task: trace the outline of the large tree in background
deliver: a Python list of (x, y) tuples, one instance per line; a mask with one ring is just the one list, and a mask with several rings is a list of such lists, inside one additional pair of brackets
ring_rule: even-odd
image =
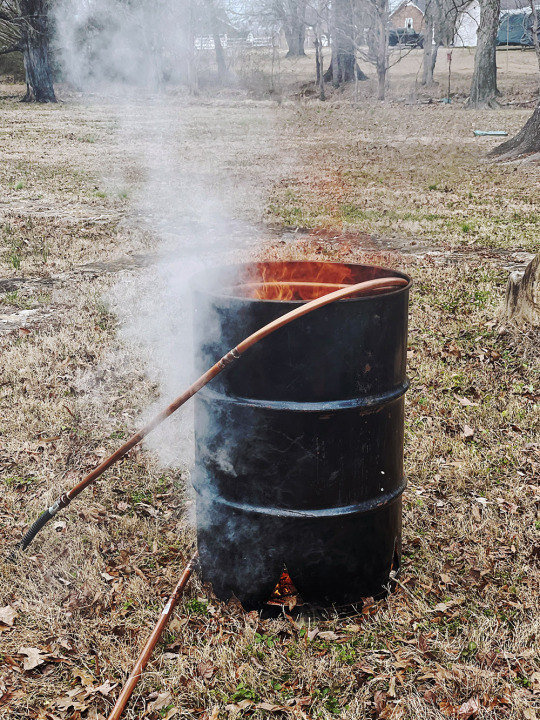
[[(493, 149), (489, 155), (500, 160), (511, 160), (520, 157), (540, 153), (540, 99), (534, 111), (534, 112), (517, 135)], [(530, 0), (531, 7), (533, 42), (540, 71), (540, 44), (538, 36), (540, 29), (540, 24), (536, 7), (535, 0)]]
[(281, 3), (284, 11), (282, 19), (282, 24), (288, 47), (287, 57), (299, 57), (305, 55), (304, 47), (306, 24), (305, 20), (306, 16), (306, 0), (275, 0)]
[(221, 43), (220, 32), (220, 23), (216, 6), (213, 0), (205, 0), (209, 23), (214, 43), (219, 82), (223, 85), (227, 85), (231, 79), (231, 75), (228, 68), (224, 51)]
[(369, 0), (368, 5), (371, 6), (371, 12), (373, 19), (374, 41), (374, 63), (376, 68), (378, 85), (378, 90), (377, 94), (378, 100), (383, 101), (385, 97), (387, 72), (389, 68), (388, 43), (389, 9), (388, 0)]
[(27, 92), (22, 101), (56, 102), (49, 57), (49, 0), (0, 0), (0, 41), (3, 45), (0, 49), (0, 54), (6, 54), (12, 52), (22, 52), (24, 61), (27, 87)]
[(278, 27), (282, 28), (288, 47), (287, 57), (300, 57), (305, 55), (304, 49), (306, 26), (306, 16), (307, 0), (256, 0), (245, 14), (258, 23), (262, 21), (267, 26)]
[(356, 58), (356, 38), (354, 18), (354, 0), (332, 0), (330, 7), (330, 34), (332, 39), (331, 54), (331, 62), (324, 76), (325, 82), (331, 82), (336, 87), (356, 79), (365, 80), (367, 78), (357, 65)]
[(467, 106), (471, 108), (479, 108), (494, 107), (498, 105), (496, 98), (498, 94), (497, 85), (496, 52), (496, 41), (499, 24), (500, 8), (500, 0), (480, 0), (480, 22), (477, 34), (477, 45), (472, 82)]
[(338, 87), (342, 83), (353, 80), (356, 62), (355, 47), (355, 38), (353, 18), (353, 5), (351, 0), (332, 0), (331, 6), (332, 40), (331, 66), (328, 74), (331, 78), (334, 86)]
[[(454, 43), (460, 13), (467, 12), (467, 6), (471, 0), (427, 0), (425, 15), (426, 26), (424, 30), (425, 35), (423, 65), (422, 84), (429, 85), (433, 83), (433, 75), (437, 59), (438, 51), (441, 46), (451, 47)], [(433, 38), (433, 44), (429, 43), (429, 38)]]
[(422, 85), (432, 85), (434, 80), (433, 76), (437, 58), (438, 48), (440, 43), (439, 36), (438, 27), (439, 16), (441, 12), (440, 7), (437, 0), (428, 0), (424, 17), (425, 26), (424, 31), (424, 41), (423, 64)]
[[(101, 87), (105, 84), (118, 85), (122, 93), (137, 93), (140, 88), (158, 91), (171, 84), (180, 85), (187, 84), (192, 91), (196, 91), (198, 85), (195, 58), (196, 38), (202, 41), (202, 36), (218, 37), (222, 29), (224, 14), (217, 0), (75, 0), (55, 0), (55, 48), (64, 79), (82, 90)], [(218, 55), (219, 71), (224, 77), (228, 70), (223, 57)], [(216, 42), (216, 52), (223, 48)]]
[(540, 153), (540, 102), (536, 107), (532, 115), (516, 136), (498, 146), (488, 154), (489, 156), (498, 158), (500, 160), (511, 160), (523, 156)]

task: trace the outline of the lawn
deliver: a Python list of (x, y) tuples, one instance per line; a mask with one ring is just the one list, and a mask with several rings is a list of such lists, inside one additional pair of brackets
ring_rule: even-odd
[[(288, 96), (277, 101), (244, 96), (184, 98), (173, 94), (164, 106), (142, 102), (119, 109), (110, 99), (65, 93), (65, 102), (55, 107), (19, 105), (16, 88), (1, 85), (0, 318), (0, 531), (6, 555), (42, 509), (112, 452), (153, 413), (180, 392), (190, 376), (188, 280), (198, 268), (252, 258), (372, 262), (403, 270), (412, 276), (406, 409), (403, 567), (396, 589), (388, 598), (339, 612), (285, 612), (276, 620), (218, 601), (195, 575), (125, 712), (125, 718), (322, 718), (485, 719), (534, 720), (540, 713), (540, 361), (538, 329), (509, 326), (499, 315), (509, 272), (540, 250), (539, 167), (532, 164), (491, 165), (485, 156), (498, 140), (473, 137), (472, 129), (504, 129), (513, 134), (530, 114), (535, 78), (525, 90), (515, 56), (501, 59), (504, 101), (517, 103), (496, 112), (467, 112), (459, 95), (451, 105), (428, 103), (414, 91), (413, 56), (385, 106), (377, 105), (362, 88), (361, 97), (334, 95), (328, 103)], [(0, 717), (38, 720), (106, 718), (177, 577), (194, 550), (193, 500), (190, 488), (191, 424), (189, 410), (146, 445), (136, 449), (47, 526), (15, 564), (0, 560)], [(456, 87), (464, 86), (467, 56), (456, 61)], [(441, 87), (445, 76), (444, 56), (438, 71)]]

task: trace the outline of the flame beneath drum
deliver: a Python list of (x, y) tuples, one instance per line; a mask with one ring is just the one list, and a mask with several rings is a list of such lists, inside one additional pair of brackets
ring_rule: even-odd
[(290, 607), (304, 604), (286, 568), (284, 568), (279, 580), (268, 601), (268, 604), (281, 606), (285, 605)]

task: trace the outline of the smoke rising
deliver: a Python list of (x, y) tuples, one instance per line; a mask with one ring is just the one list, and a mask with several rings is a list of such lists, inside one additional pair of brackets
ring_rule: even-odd
[[(166, 0), (133, 4), (118, 0), (61, 0), (56, 12), (56, 46), (65, 80), (77, 89), (89, 93), (114, 109), (119, 142), (136, 167), (138, 178), (130, 190), (130, 209), (124, 222), (157, 238), (157, 253), (149, 267), (133, 275), (126, 272), (106, 298), (110, 309), (120, 318), (120, 337), (135, 349), (136, 354), (147, 359), (146, 373), (159, 387), (160, 398), (144, 411), (141, 423), (149, 419), (194, 381), (190, 278), (207, 267), (222, 265), (235, 258), (261, 234), (240, 217), (243, 209), (230, 200), (235, 193), (234, 177), (228, 182), (219, 153), (219, 138), (209, 138), (209, 152), (203, 164), (195, 164), (191, 155), (191, 142), (201, 140), (196, 107), (191, 105), (186, 87), (190, 81), (192, 41), (187, 3)], [(169, 464), (191, 462), (192, 409), (184, 407), (146, 439), (147, 445), (159, 451), (162, 462)], [(251, 191), (250, 202), (257, 207), (257, 192)], [(121, 184), (125, 181), (120, 177), (107, 180)]]
[(57, 32), (57, 50), (64, 77), (78, 89), (103, 92), (108, 85), (110, 93), (137, 94), (142, 88), (155, 93), (167, 83), (176, 85), (185, 81), (189, 75), (190, 41), (189, 4), (180, 0), (160, 0), (132, 3), (125, 0), (60, 0), (56, 7), (54, 19)]

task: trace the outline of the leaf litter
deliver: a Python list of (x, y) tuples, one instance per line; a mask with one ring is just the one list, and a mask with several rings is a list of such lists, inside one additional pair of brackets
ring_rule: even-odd
[[(344, 616), (330, 611), (315, 619), (300, 608), (286, 608), (291, 618), (265, 619), (219, 601), (195, 577), (130, 704), (133, 717), (188, 717), (215, 720), (229, 717), (351, 718), (500, 718), (532, 720), (540, 703), (538, 522), (540, 453), (538, 396), (538, 334), (527, 328), (500, 328), (496, 308), (503, 297), (506, 279), (498, 258), (482, 252), (459, 255), (459, 263), (363, 248), (360, 227), (340, 243), (343, 228), (337, 225), (332, 243), (313, 233), (289, 245), (271, 244), (261, 253), (266, 258), (307, 258), (383, 264), (407, 270), (415, 279), (411, 308), (405, 466), (409, 483), (404, 502), (402, 569), (395, 591), (385, 601), (369, 601)], [(192, 547), (195, 536), (188, 519), (185, 470), (161, 468), (154, 454), (142, 449), (124, 460), (114, 481), (102, 480), (84, 501), (66, 511), (57, 532), (48, 533), (14, 566), (3, 566), (0, 677), (0, 717), (97, 720), (107, 716)], [(53, 497), (118, 446), (114, 433), (132, 430), (129, 418), (155, 398), (155, 388), (136, 369), (143, 361), (132, 354), (124, 365), (108, 365), (107, 352), (119, 351), (113, 323), (107, 325), (92, 298), (106, 291), (111, 280), (95, 277), (54, 292), (55, 321), (44, 327), (2, 338), (4, 373), (7, 383), (0, 388), (5, 427), (0, 455), (3, 488), (0, 529), (6, 546), (16, 543), (50, 491)], [(471, 158), (461, 161), (444, 143), (441, 132), (450, 130), (449, 143), (455, 143), (463, 117), (458, 109), (455, 119), (431, 109), (413, 116), (443, 143), (435, 163), (429, 150), (424, 167), (411, 172), (419, 203), (428, 174), (466, 175)], [(114, 368), (112, 405), (101, 407), (72, 384), (75, 370)], [(359, 180), (331, 171), (322, 184), (337, 203), (364, 189), (375, 203), (376, 194)], [(513, 205), (521, 203), (537, 172), (530, 167), (527, 181), (496, 168), (496, 181), (506, 180)], [(315, 201), (326, 202), (312, 176), (336, 165), (332, 142), (322, 164), (313, 164), (302, 181)], [(336, 127), (357, 127), (369, 133), (373, 116), (336, 106)], [(395, 155), (393, 147), (366, 151), (366, 159), (386, 177), (397, 172), (385, 164)], [(313, 111), (304, 115), (285, 109), (292, 133), (300, 147)], [(483, 166), (476, 166), (478, 202), (492, 202), (493, 180)], [(103, 252), (100, 238), (128, 243), (123, 228), (97, 230), (95, 252)], [(41, 221), (35, 232), (58, 233), (58, 224)], [(76, 255), (79, 240), (70, 234), (68, 252)], [(389, 225), (382, 214), (367, 231)], [(463, 181), (448, 183), (457, 199)], [(422, 147), (412, 136), (406, 154)], [(463, 251), (451, 226), (453, 249)], [(386, 190), (391, 198), (396, 186), (391, 177)], [(387, 120), (374, 109), (383, 130)], [(58, 131), (49, 127), (46, 141)], [(388, 106), (390, 115), (403, 109)]]

